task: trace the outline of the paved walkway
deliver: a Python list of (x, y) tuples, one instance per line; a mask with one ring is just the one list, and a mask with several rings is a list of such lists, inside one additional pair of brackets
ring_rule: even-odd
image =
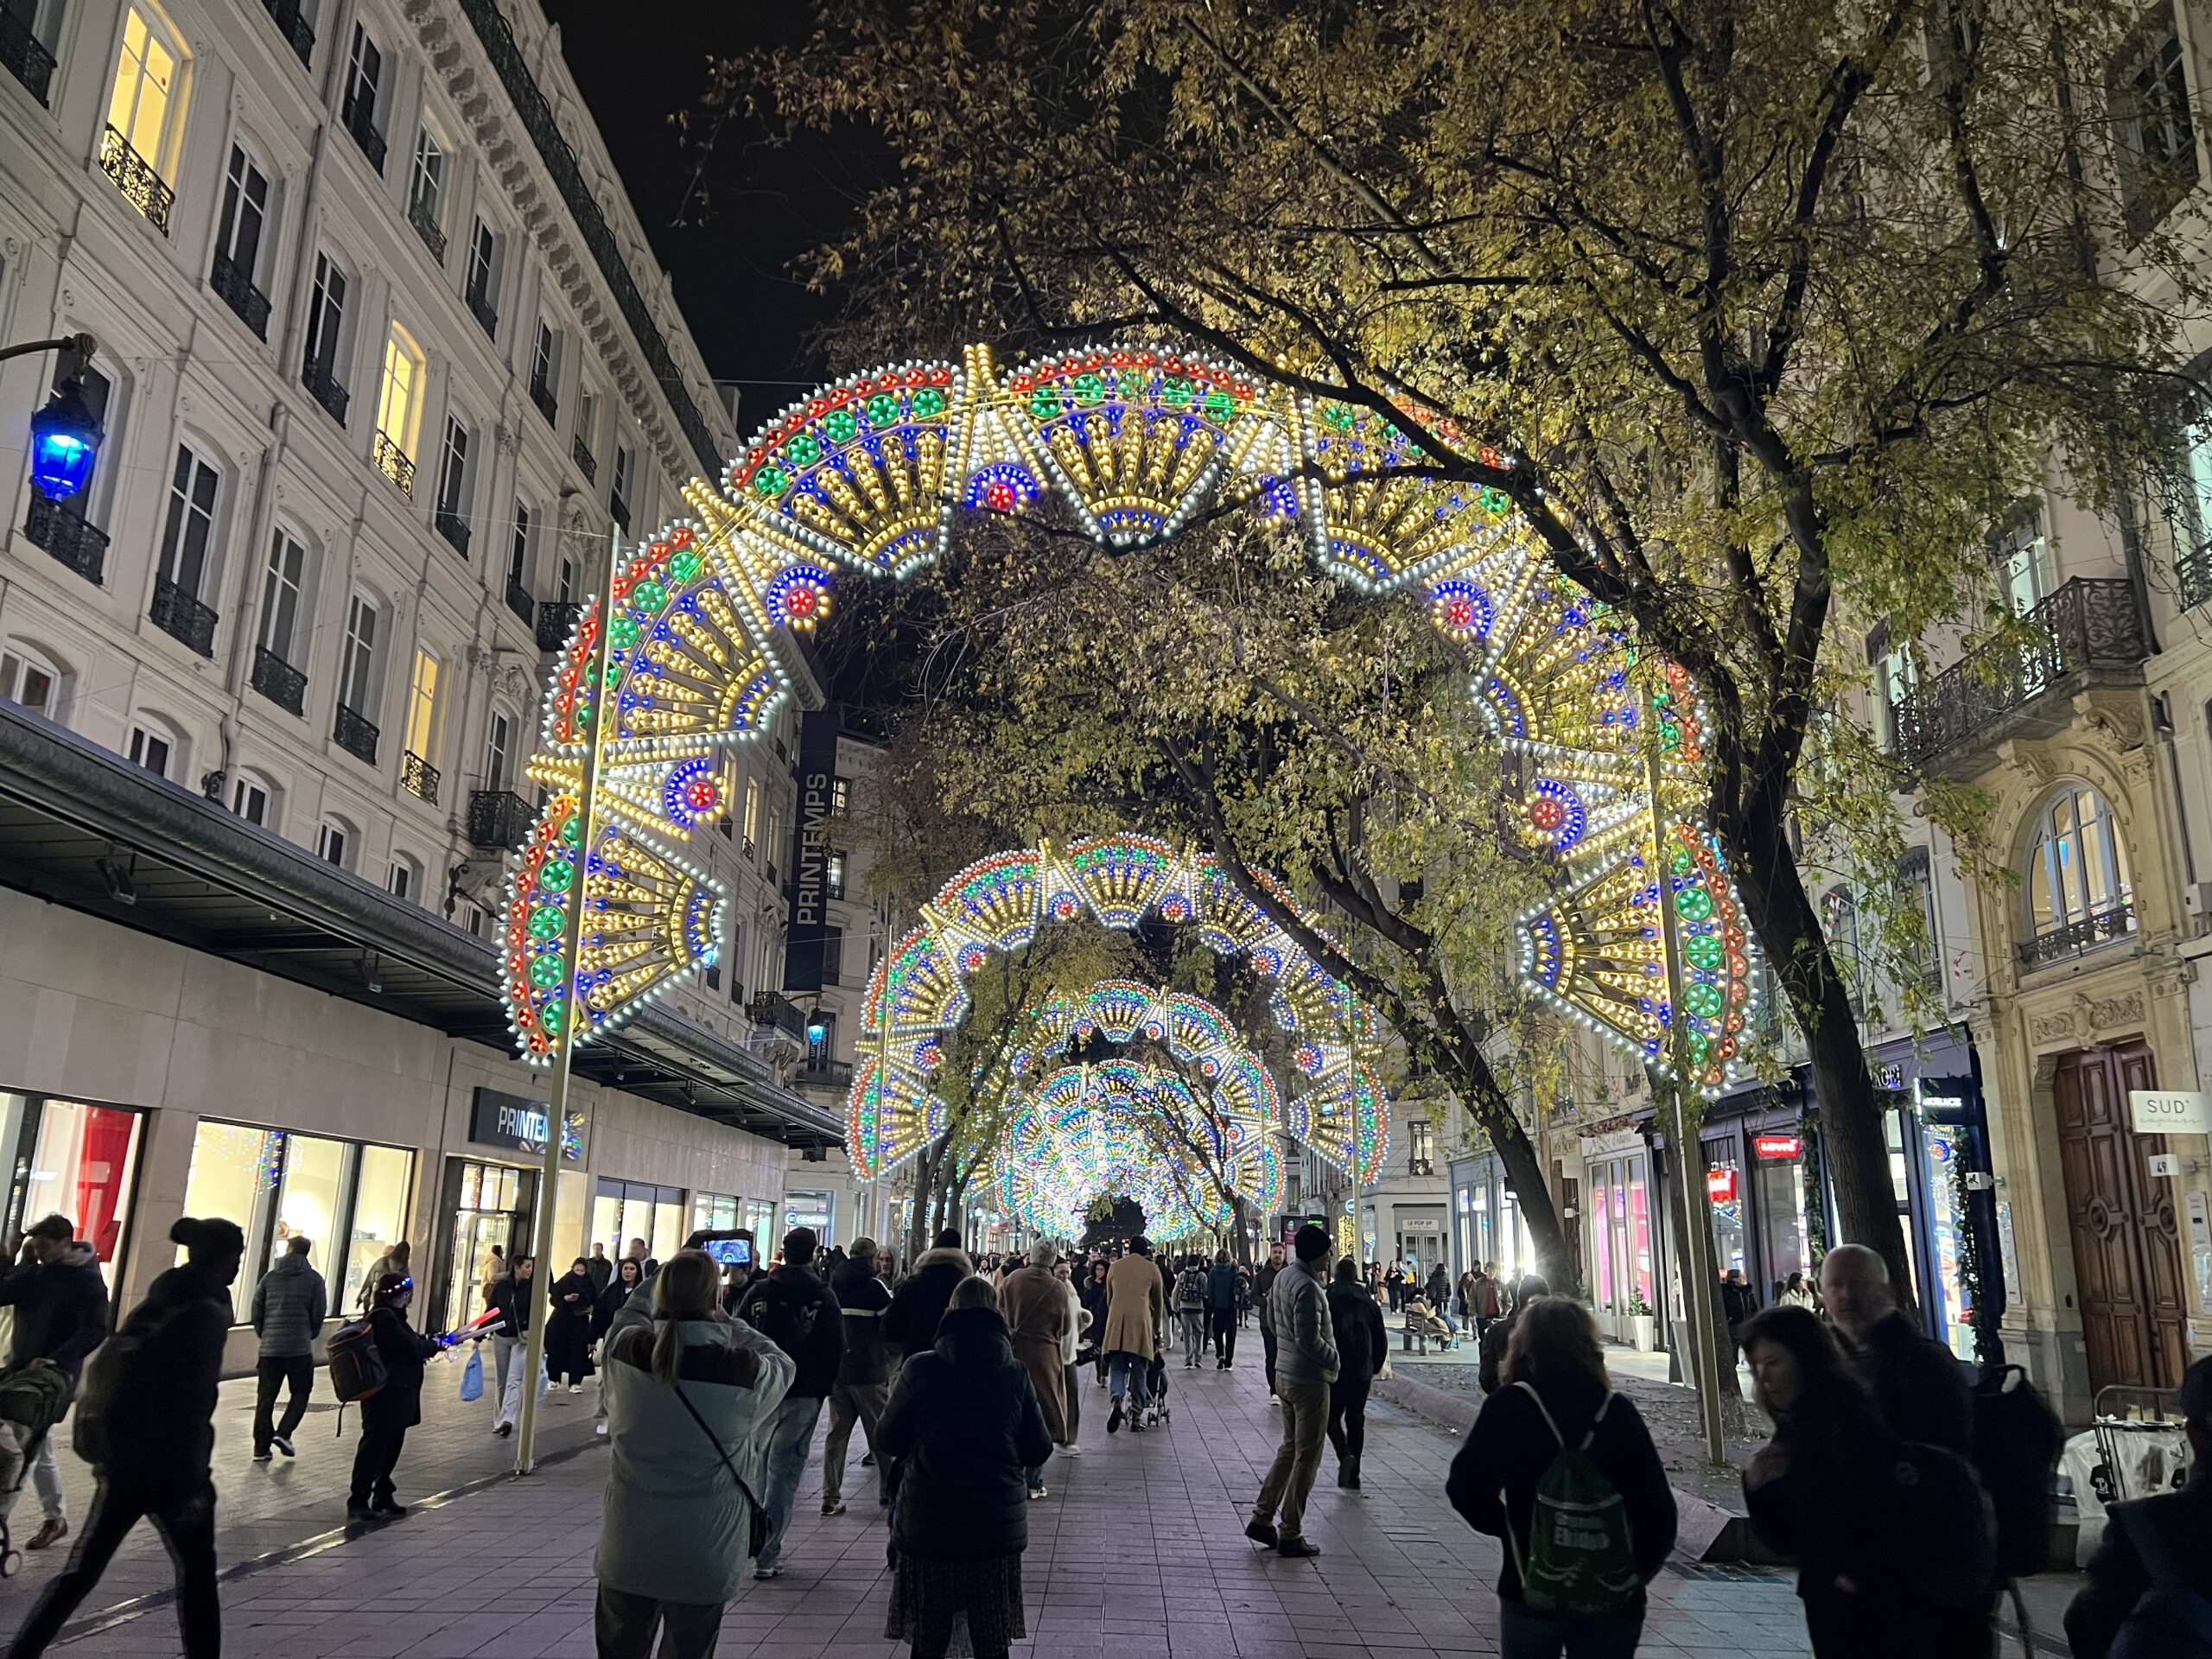
[[(1032, 1640), (1015, 1650), (1026, 1659), (1103, 1659), (1137, 1653), (1179, 1659), (1408, 1659), (1495, 1652), (1497, 1544), (1469, 1532), (1442, 1499), (1442, 1478), (1455, 1443), (1447, 1433), (1386, 1404), (1371, 1414), (1363, 1496), (1339, 1493), (1328, 1460), (1306, 1520), (1323, 1555), (1296, 1563), (1252, 1549), (1239, 1535), (1276, 1437), (1255, 1356), (1231, 1372), (1172, 1370), (1173, 1423), (1163, 1432), (1106, 1437), (1103, 1394), (1085, 1381), (1083, 1457), (1048, 1465), (1051, 1497), (1031, 1506), (1031, 1543), (1024, 1562)], [(554, 1447), (585, 1447), (526, 1479), (467, 1485), (500, 1463), (480, 1408), (461, 1408), (434, 1382), (431, 1423), (403, 1465), (403, 1498), (450, 1488), (398, 1522), (351, 1533), (334, 1526), (344, 1471), (328, 1449), (328, 1414), (315, 1415), (297, 1465), (250, 1468), (239, 1402), (226, 1396), (218, 1471), (224, 1505), (226, 1652), (232, 1656), (358, 1656), (359, 1659), (560, 1659), (590, 1655), (591, 1562), (605, 1462), (589, 1439), (582, 1399), (555, 1405)], [(882, 1533), (871, 1480), (855, 1470), (845, 1516), (820, 1517), (818, 1450), (779, 1580), (748, 1586), (727, 1618), (721, 1652), (749, 1659), (887, 1659), (899, 1649), (880, 1637), (886, 1593)], [(1806, 1651), (1797, 1608), (1785, 1576), (1671, 1567), (1655, 1585), (1644, 1651), (1667, 1655), (1801, 1656)], [(173, 1654), (177, 1640), (160, 1556), (146, 1534), (68, 1633), (71, 1656)], [(44, 1566), (0, 1590), (0, 1629), (16, 1625)]]

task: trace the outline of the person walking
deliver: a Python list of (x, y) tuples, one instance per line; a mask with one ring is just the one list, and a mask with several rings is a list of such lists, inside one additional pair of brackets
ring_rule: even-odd
[[(29, 1259), (0, 1280), (0, 1305), (14, 1311), (7, 1363), (10, 1370), (41, 1362), (62, 1370), (68, 1381), (63, 1401), (74, 1391), (86, 1359), (106, 1335), (108, 1320), (107, 1291), (94, 1248), (75, 1238), (71, 1221), (53, 1213), (33, 1224), (24, 1238)], [(41, 1523), (23, 1546), (33, 1550), (47, 1548), (69, 1535), (65, 1496), (54, 1453), (54, 1436), (47, 1434), (29, 1471), (43, 1511)], [(10, 1513), (22, 1486), (13, 1482), (0, 1497), (0, 1519)]]
[(1403, 1259), (1394, 1255), (1389, 1263), (1386, 1274), (1385, 1282), (1390, 1311), (1394, 1313), (1402, 1312), (1406, 1278)]
[[(844, 1513), (842, 1488), (851, 1432), (856, 1421), (862, 1427), (868, 1455), (880, 1459), (877, 1448), (880, 1420), (892, 1377), (892, 1357), (883, 1332), (883, 1317), (891, 1304), (892, 1294), (874, 1269), (878, 1257), (872, 1239), (856, 1240), (849, 1257), (830, 1274), (829, 1287), (841, 1310), (844, 1341), (835, 1384), (830, 1395), (822, 1512), (826, 1516)], [(880, 1502), (888, 1503), (888, 1492), (882, 1492)]]
[(409, 1429), (421, 1421), (420, 1401), (426, 1361), (442, 1351), (439, 1340), (413, 1330), (406, 1319), (414, 1292), (414, 1281), (403, 1275), (386, 1273), (373, 1289), (367, 1325), (387, 1371), (384, 1386), (360, 1402), (361, 1432), (353, 1467), (347, 1508), (348, 1522), (365, 1522), (381, 1515), (397, 1519), (407, 1511), (397, 1502), (393, 1478)]
[(1986, 1659), (1993, 1652), (1996, 1570), (1995, 1535), (1980, 1485), (1965, 1461), (1932, 1444), (1909, 1445), (1888, 1425), (1827, 1328), (1807, 1309), (1779, 1306), (1752, 1316), (1744, 1331), (1758, 1400), (1775, 1425), (1774, 1440), (1755, 1454), (1743, 1476), (1747, 1510), (1754, 1529), (1770, 1547), (1798, 1560), (1798, 1589), (1815, 1659), (1878, 1659), (1907, 1653), (1923, 1659)]
[(1107, 1275), (1109, 1309), (1103, 1344), (1109, 1357), (1110, 1407), (1107, 1427), (1109, 1435), (1118, 1432), (1125, 1420), (1125, 1401), (1134, 1432), (1142, 1432), (1141, 1414), (1150, 1400), (1149, 1370), (1166, 1331), (1166, 1294), (1149, 1239), (1141, 1235), (1131, 1239), (1129, 1252), (1113, 1263)]
[(1268, 1389), (1269, 1406), (1280, 1405), (1277, 1389), (1278, 1338), (1272, 1323), (1271, 1302), (1272, 1287), (1286, 1267), (1286, 1250), (1279, 1242), (1270, 1246), (1267, 1262), (1253, 1274), (1252, 1294), (1256, 1311), (1263, 1352), (1263, 1373)]
[[(999, 1306), (1015, 1357), (1027, 1372), (1051, 1441), (1057, 1446), (1068, 1439), (1063, 1349), (1068, 1332), (1069, 1309), (1066, 1291), (1052, 1270), (1057, 1252), (1050, 1243), (1039, 1242), (1027, 1252), (1027, 1264), (1007, 1276), (999, 1291)], [(1047, 1497), (1042, 1459), (1025, 1471), (1031, 1499)]]
[(1052, 1445), (1028, 1370), (1017, 1360), (993, 1287), (981, 1277), (969, 1277), (956, 1286), (932, 1347), (909, 1361), (893, 1387), (879, 1429), (884, 1448), (906, 1469), (891, 1529), (892, 1587), (884, 1633), (887, 1639), (910, 1643), (915, 1659), (941, 1659), (963, 1618), (976, 1659), (1005, 1659), (1013, 1643), (1026, 1638), (1020, 1565), (1027, 1542), (1027, 1471), (1044, 1464)]
[(1109, 1357), (1103, 1344), (1110, 1306), (1110, 1294), (1107, 1284), (1111, 1263), (1102, 1258), (1092, 1261), (1078, 1294), (1090, 1319), (1087, 1339), (1094, 1355), (1097, 1384), (1103, 1390), (1109, 1383)]
[[(385, 1275), (393, 1274), (404, 1277), (411, 1274), (411, 1243), (403, 1239), (395, 1243), (372, 1261), (354, 1301), (355, 1308), (365, 1316), (372, 1305), (375, 1287)], [(496, 1256), (498, 1246), (493, 1249)]]
[(1053, 1270), (1068, 1306), (1068, 1324), (1062, 1338), (1063, 1400), (1065, 1414), (1063, 1436), (1058, 1445), (1062, 1456), (1079, 1456), (1080, 1394), (1078, 1389), (1078, 1355), (1092, 1317), (1083, 1304), (1076, 1288), (1071, 1264), (1065, 1256), (1058, 1261)]
[(1890, 1430), (1901, 1440), (1939, 1446), (1961, 1457), (1972, 1456), (1973, 1414), (1971, 1391), (1965, 1372), (1949, 1350), (1929, 1339), (1897, 1308), (1883, 1257), (1867, 1246), (1847, 1243), (1833, 1247), (1822, 1262), (1821, 1293), (1849, 1363)]
[(1206, 1275), (1205, 1305), (1210, 1335), (1213, 1345), (1217, 1370), (1231, 1370), (1239, 1317), (1238, 1307), (1239, 1273), (1226, 1248), (1218, 1249)]
[(1176, 1281), (1174, 1301), (1181, 1330), (1185, 1369), (1196, 1369), (1205, 1347), (1205, 1307), (1207, 1291), (1207, 1272), (1199, 1256), (1187, 1255)]
[(737, 1316), (759, 1330), (795, 1361), (795, 1373), (770, 1425), (763, 1456), (760, 1500), (769, 1519), (769, 1533), (753, 1567), (755, 1580), (771, 1580), (781, 1575), (781, 1554), (814, 1432), (826, 1399), (836, 1384), (844, 1347), (843, 1323), (836, 1299), (811, 1268), (818, 1238), (811, 1229), (798, 1226), (785, 1235), (779, 1266), (749, 1285)]
[[(974, 1273), (969, 1256), (957, 1244), (958, 1234), (946, 1229), (934, 1246), (917, 1257), (910, 1272), (899, 1283), (885, 1315), (884, 1335), (903, 1360), (931, 1348), (934, 1344), (938, 1325), (956, 1285)], [(943, 1241), (948, 1236), (956, 1241), (949, 1245)]]
[[(1303, 1511), (1316, 1476), (1330, 1408), (1330, 1387), (1341, 1370), (1325, 1286), (1330, 1248), (1327, 1230), (1309, 1222), (1293, 1236), (1296, 1261), (1275, 1278), (1269, 1295), (1271, 1323), (1277, 1335), (1276, 1388), (1282, 1402), (1282, 1440), (1262, 1484), (1245, 1535), (1288, 1558), (1307, 1558), (1321, 1553), (1302, 1531)], [(1279, 1506), (1282, 1525), (1274, 1524)]]
[(2200, 1607), (2212, 1603), (2212, 1358), (2199, 1358), (2183, 1373), (2177, 1402), (2191, 1456), (2188, 1483), (2180, 1489), (2111, 1506), (2101, 1541), (2086, 1567), (2086, 1581), (2072, 1599), (2063, 1618), (2073, 1659), (2107, 1659), (2124, 1629), (2140, 1644), (2133, 1651), (2186, 1653), (2177, 1604), (2193, 1593)]
[(213, 1424), (224, 1350), (234, 1313), (231, 1293), (245, 1254), (245, 1236), (235, 1224), (219, 1218), (181, 1217), (169, 1230), (169, 1239), (187, 1250), (187, 1262), (159, 1273), (92, 1370), (78, 1403), (73, 1444), (94, 1468), (98, 1482), (83, 1529), (61, 1573), (49, 1581), (8, 1650), (9, 1659), (33, 1659), (43, 1653), (97, 1584), (130, 1529), (141, 1517), (151, 1520), (173, 1563), (184, 1659), (217, 1659), (220, 1648), (220, 1613), (215, 1554), (215, 1492), (212, 1481)]
[(582, 1393), (583, 1380), (593, 1373), (588, 1355), (596, 1299), (587, 1258), (575, 1258), (569, 1270), (550, 1286), (548, 1294), (550, 1314), (545, 1338), (545, 1362), (550, 1380), (557, 1388), (565, 1377), (569, 1393)]
[(608, 1407), (609, 1465), (594, 1565), (598, 1586), (594, 1620), (597, 1659), (647, 1659), (658, 1630), (660, 1659), (706, 1659), (714, 1652), (726, 1604), (741, 1591), (751, 1524), (751, 1501), (741, 1471), (751, 1466), (797, 1370), (793, 1360), (760, 1332), (721, 1313), (719, 1267), (701, 1250), (675, 1253), (652, 1281), (651, 1319), (624, 1320), (601, 1350), (601, 1389)]
[(1503, 1386), (1501, 1376), (1502, 1364), (1520, 1308), (1550, 1293), (1548, 1281), (1538, 1274), (1524, 1274), (1514, 1289), (1511, 1310), (1494, 1320), (1480, 1344), (1478, 1371), (1478, 1386), (1484, 1395), (1494, 1394)]
[(1793, 1270), (1784, 1281), (1777, 1299), (1777, 1305), (1802, 1307), (1812, 1312), (1816, 1306), (1816, 1298), (1802, 1271)]
[(1338, 1487), (1360, 1491), (1361, 1460), (1364, 1440), (1364, 1412), (1372, 1382), (1389, 1360), (1389, 1339), (1381, 1309), (1361, 1281), (1357, 1262), (1348, 1256), (1338, 1262), (1334, 1277), (1326, 1288), (1329, 1314), (1339, 1356), (1339, 1371), (1331, 1385), (1325, 1433), (1338, 1459)]
[(613, 1275), (614, 1263), (607, 1257), (603, 1243), (594, 1242), (591, 1248), (591, 1254), (586, 1263), (587, 1272), (593, 1283), (594, 1304), (599, 1294), (602, 1293)]
[[(315, 1376), (314, 1344), (328, 1313), (326, 1282), (309, 1261), (312, 1242), (296, 1234), (289, 1240), (286, 1250), (256, 1286), (250, 1319), (258, 1338), (257, 1397), (252, 1426), (254, 1462), (270, 1463), (273, 1448), (289, 1459), (296, 1454), (292, 1437), (305, 1416)], [(274, 1406), (280, 1386), (289, 1390), (281, 1424), (274, 1421)]]
[[(1447, 1499), (1471, 1528), (1504, 1541), (1496, 1589), (1501, 1609), (1501, 1659), (1630, 1659), (1640, 1640), (1648, 1585), (1669, 1557), (1677, 1530), (1676, 1503), (1649, 1431), (1631, 1402), (1611, 1390), (1595, 1320), (1580, 1301), (1544, 1295), (1522, 1303), (1503, 1362), (1504, 1388), (1487, 1397), (1449, 1470)], [(1617, 1497), (1625, 1535), (1606, 1539), (1607, 1495), (1599, 1491), (1598, 1525), (1573, 1537), (1585, 1573), (1605, 1581), (1562, 1577), (1557, 1552), (1537, 1537), (1539, 1505), (1551, 1509), (1547, 1488), (1558, 1459), (1571, 1452), (1580, 1456)], [(1548, 1569), (1534, 1586), (1529, 1581), (1532, 1563)]]
[[(527, 1333), (536, 1309), (533, 1294), (534, 1257), (518, 1252), (512, 1257), (510, 1269), (492, 1286), (486, 1304), (501, 1316), (491, 1327), (499, 1402), (493, 1432), (503, 1438), (512, 1434), (520, 1415), (526, 1365), (517, 1353), (518, 1344), (526, 1357)], [(542, 1392), (544, 1379), (542, 1370), (536, 1384)]]

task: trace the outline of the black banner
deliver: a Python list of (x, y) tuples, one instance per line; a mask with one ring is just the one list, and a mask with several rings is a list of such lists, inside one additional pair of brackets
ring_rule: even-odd
[(834, 708), (802, 716), (798, 768), (798, 801), (793, 835), (784, 991), (816, 992), (822, 990), (828, 920), (826, 909), (828, 856), (841, 719)]
[[(474, 1092), (469, 1139), (473, 1142), (542, 1157), (549, 1128), (550, 1108), (547, 1103), (533, 1101), (479, 1085)], [(572, 1111), (568, 1114), (562, 1152), (563, 1162), (581, 1166), (584, 1160), (582, 1113)]]

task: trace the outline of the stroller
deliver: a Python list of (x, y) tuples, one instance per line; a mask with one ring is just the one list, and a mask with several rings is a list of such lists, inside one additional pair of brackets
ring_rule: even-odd
[(1166, 1351), (1163, 1348), (1156, 1351), (1147, 1371), (1148, 1401), (1142, 1412), (1133, 1414), (1130, 1425), (1133, 1431), (1141, 1432), (1145, 1428), (1164, 1427), (1169, 1422), (1173, 1412), (1166, 1397), (1169, 1385)]
[[(0, 1376), (0, 1488), (11, 1497), (20, 1491), (48, 1436), (69, 1404), (70, 1383), (67, 1375), (54, 1366), (32, 1364)], [(7, 1516), (0, 1514), (0, 1579), (11, 1578), (22, 1565), (22, 1552), (14, 1547)]]

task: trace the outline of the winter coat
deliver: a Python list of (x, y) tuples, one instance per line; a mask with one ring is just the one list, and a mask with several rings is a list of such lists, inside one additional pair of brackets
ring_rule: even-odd
[(124, 1363), (112, 1395), (120, 1408), (102, 1424), (111, 1454), (100, 1472), (112, 1484), (152, 1497), (196, 1492), (209, 1484), (213, 1439), (213, 1419), (225, 1347), (233, 1313), (230, 1289), (204, 1267), (189, 1262), (158, 1274), (141, 1303), (124, 1318), (117, 1335), (133, 1338), (135, 1349), (110, 1357)]
[(16, 1268), (0, 1279), (0, 1306), (12, 1306), (16, 1311), (8, 1362), (12, 1368), (38, 1358), (47, 1358), (67, 1374), (73, 1386), (86, 1357), (107, 1334), (108, 1296), (95, 1249), (79, 1239), (66, 1246), (58, 1259), (50, 1263), (30, 1262)]
[(1205, 1306), (1214, 1312), (1233, 1312), (1237, 1305), (1238, 1269), (1235, 1264), (1217, 1262), (1207, 1270)]
[(1070, 1317), (1065, 1289), (1049, 1267), (1027, 1266), (1010, 1274), (1000, 1289), (1000, 1306), (1015, 1355), (1028, 1376), (1050, 1437), (1056, 1445), (1066, 1440), (1063, 1343)]
[(2100, 1544), (2087, 1566), (2085, 1583), (2074, 1597), (2064, 1616), (2064, 1629), (2075, 1659), (2105, 1659), (2123, 1623), (2152, 1582), (2136, 1540), (2139, 1529), (2150, 1528), (2163, 1540), (2183, 1584), (2201, 1596), (2212, 1598), (2212, 1465), (2200, 1461), (2189, 1484), (2181, 1490), (2113, 1506)]
[(586, 1270), (594, 1285), (594, 1300), (605, 1290), (613, 1276), (615, 1263), (603, 1255), (588, 1257)]
[(1110, 1293), (1105, 1284), (1093, 1278), (1086, 1278), (1077, 1288), (1078, 1298), (1091, 1320), (1083, 1336), (1083, 1343), (1096, 1351), (1103, 1351), (1101, 1346), (1106, 1329), (1110, 1306)]
[(1091, 1316), (1083, 1305), (1073, 1281), (1060, 1281), (1068, 1308), (1068, 1323), (1061, 1343), (1061, 1357), (1064, 1366), (1075, 1364), (1081, 1344), (1082, 1333), (1090, 1321)]
[(1426, 1282), (1425, 1294), (1433, 1309), (1440, 1313), (1449, 1306), (1452, 1294), (1451, 1282), (1445, 1268), (1440, 1264), (1433, 1269)]
[(711, 1433), (749, 1486), (760, 1491), (760, 1460), (769, 1427), (796, 1372), (794, 1362), (750, 1325), (718, 1319), (682, 1321), (683, 1348), (677, 1389), (661, 1385), (650, 1370), (656, 1326), (626, 1322), (603, 1356), (601, 1391), (607, 1412), (611, 1459), (594, 1567), (600, 1583), (617, 1591), (663, 1601), (722, 1604), (742, 1586), (750, 1522), (748, 1505), (709, 1438)]
[(810, 1268), (785, 1264), (748, 1284), (738, 1306), (737, 1316), (772, 1338), (805, 1324), (804, 1338), (793, 1338), (797, 1351), (790, 1351), (798, 1369), (786, 1393), (792, 1398), (825, 1399), (837, 1383), (844, 1345), (843, 1321), (836, 1297)]
[(1368, 1384), (1389, 1357), (1389, 1339), (1381, 1309), (1363, 1284), (1337, 1280), (1330, 1282), (1325, 1294), (1339, 1358), (1338, 1384)]
[(1152, 1257), (1132, 1253), (1115, 1261), (1108, 1274), (1109, 1314), (1101, 1345), (1106, 1353), (1128, 1352), (1148, 1363), (1154, 1356), (1156, 1336), (1166, 1321), (1166, 1300), (1164, 1283)]
[(571, 1271), (553, 1282), (547, 1292), (550, 1316), (545, 1336), (545, 1352), (549, 1374), (575, 1377), (589, 1375), (592, 1368), (587, 1355), (595, 1310), (595, 1293), (588, 1272)]
[(1341, 1363), (1333, 1336), (1329, 1304), (1321, 1279), (1304, 1262), (1293, 1262), (1277, 1276), (1269, 1292), (1270, 1325), (1277, 1338), (1275, 1376), (1278, 1382), (1332, 1382), (1338, 1377)]
[[(1541, 1389), (1541, 1406), (1522, 1388), (1507, 1387), (1486, 1399), (1451, 1466), (1445, 1491), (1454, 1509), (1478, 1532), (1513, 1541), (1503, 1552), (1496, 1590), (1501, 1599), (1521, 1602), (1523, 1591), (1516, 1556), (1529, 1551), (1536, 1489), (1561, 1446), (1580, 1446), (1604, 1408), (1586, 1455), (1622, 1497), (1636, 1568), (1644, 1584), (1655, 1577), (1674, 1546), (1677, 1520), (1675, 1500), (1649, 1431), (1630, 1401), (1617, 1394), (1611, 1395), (1594, 1378), (1573, 1377), (1548, 1382)], [(1559, 1433), (1546, 1424), (1547, 1411)]]
[(886, 1384), (891, 1380), (893, 1363), (883, 1330), (884, 1315), (892, 1304), (892, 1294), (871, 1268), (849, 1261), (838, 1267), (830, 1275), (830, 1287), (842, 1313), (844, 1345), (836, 1380), (840, 1386), (868, 1386)]
[(1206, 1303), (1208, 1280), (1205, 1271), (1194, 1266), (1184, 1269), (1177, 1281), (1175, 1294), (1175, 1306), (1179, 1313), (1186, 1314), (1202, 1312)]
[(251, 1306), (251, 1323), (259, 1338), (260, 1358), (288, 1358), (311, 1355), (315, 1340), (328, 1313), (326, 1282), (306, 1255), (288, 1251), (276, 1261), (256, 1287)]
[(1500, 1370), (1517, 1314), (1517, 1308), (1515, 1313), (1494, 1320), (1480, 1342), (1478, 1372), (1478, 1386), (1485, 1395), (1496, 1393), (1501, 1386)]
[(427, 1361), (440, 1351), (436, 1340), (411, 1329), (403, 1311), (386, 1305), (374, 1309), (368, 1316), (369, 1329), (387, 1370), (387, 1379), (381, 1389), (360, 1402), (364, 1426), (406, 1428), (421, 1422), (420, 1402)]
[(611, 1278), (594, 1299), (591, 1320), (590, 1338), (593, 1342), (601, 1342), (607, 1338), (616, 1316), (639, 1287), (624, 1283), (618, 1278)]
[(995, 1310), (976, 1306), (944, 1313), (934, 1346), (906, 1361), (879, 1422), (875, 1443), (880, 1454), (901, 1460), (900, 1486), (893, 1510), (892, 1544), (902, 1554), (921, 1559), (987, 1560), (1018, 1555), (1027, 1548), (1027, 1468), (1045, 1463), (1053, 1446), (1027, 1372), (1015, 1358), (1004, 1320)]
[(1894, 1311), (1871, 1326), (1864, 1344), (1845, 1341), (1846, 1353), (1891, 1432), (1903, 1440), (1934, 1446), (1969, 1459), (1972, 1449), (1972, 1399), (1966, 1376), (1951, 1351), (1927, 1338), (1904, 1313)]
[(1251, 1297), (1257, 1310), (1260, 1326), (1264, 1330), (1272, 1330), (1270, 1303), (1273, 1284), (1284, 1269), (1271, 1262), (1257, 1269), (1252, 1277)]
[(486, 1306), (499, 1313), (502, 1318), (488, 1327), (492, 1334), (520, 1339), (527, 1334), (534, 1317), (537, 1279), (518, 1282), (510, 1270), (486, 1287)]
[(885, 1339), (906, 1358), (931, 1349), (954, 1287), (974, 1271), (965, 1251), (947, 1248), (927, 1250), (916, 1259), (912, 1269), (894, 1291), (884, 1323)]
[(1757, 1299), (1748, 1285), (1723, 1280), (1719, 1287), (1719, 1299), (1721, 1315), (1730, 1339), (1734, 1341), (1736, 1331), (1758, 1310)]

